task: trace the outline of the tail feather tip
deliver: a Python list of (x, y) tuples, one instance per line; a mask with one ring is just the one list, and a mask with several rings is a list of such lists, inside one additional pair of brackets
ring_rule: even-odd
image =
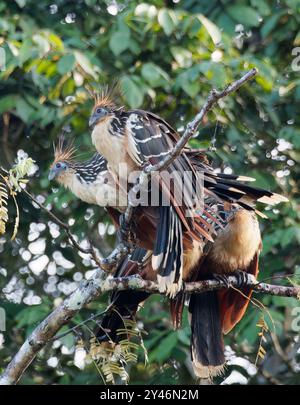
[(193, 361), (192, 366), (193, 364), (193, 369), (196, 376), (201, 379), (212, 379), (219, 376), (223, 375), (225, 371), (226, 365), (224, 362), (223, 364), (216, 366), (207, 366), (203, 365), (199, 362)]
[(174, 282), (173, 277), (166, 277), (158, 275), (157, 276), (157, 277), (159, 292), (164, 293), (168, 296), (168, 297), (173, 298), (177, 295), (178, 292), (182, 290), (182, 286), (183, 286), (182, 282), (182, 278), (181, 278), (176, 282)]

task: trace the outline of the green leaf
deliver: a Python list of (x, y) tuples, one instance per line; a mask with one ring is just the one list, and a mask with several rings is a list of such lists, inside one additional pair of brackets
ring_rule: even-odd
[(290, 244), (293, 240), (295, 236), (296, 232), (296, 229), (293, 227), (292, 227), (282, 230), (282, 236), (280, 240), (280, 244), (282, 248), (284, 248)]
[(85, 72), (91, 76), (96, 79), (97, 77), (97, 75), (93, 67), (93, 66), (89, 60), (86, 55), (85, 56), (82, 52), (76, 51), (75, 50), (74, 54), (76, 61), (81, 67)]
[(168, 336), (163, 339), (154, 350), (150, 353), (149, 358), (150, 362), (153, 361), (157, 360), (158, 362), (162, 362), (169, 358), (170, 355), (172, 351), (176, 346), (178, 341), (177, 333), (175, 332), (171, 332)]
[(187, 68), (191, 66), (193, 62), (193, 57), (192, 53), (188, 50), (184, 48), (175, 46), (174, 46), (172, 47), (171, 48), (171, 52), (174, 58), (180, 67)]
[(251, 4), (253, 8), (257, 9), (260, 14), (264, 16), (270, 15), (273, 10), (271, 12), (271, 9), (266, 0), (251, 0)]
[(261, 34), (263, 38), (266, 38), (275, 28), (277, 23), (280, 18), (284, 13), (283, 10), (282, 12), (274, 14), (268, 18), (266, 20), (263, 25), (261, 29)]
[(63, 42), (60, 37), (52, 32), (49, 32), (48, 35), (48, 39), (51, 43), (58, 51), (62, 51), (64, 50), (64, 46)]
[(163, 29), (166, 35), (170, 36), (174, 30), (177, 24), (177, 21), (175, 13), (171, 10), (165, 9), (167, 8), (163, 8), (159, 10), (158, 17), (158, 21), (160, 25)]
[[(64, 336), (59, 339), (66, 347), (70, 349), (74, 346), (75, 340), (74, 336), (72, 332), (70, 332), (70, 333)], [(64, 333), (68, 331), (69, 329), (68, 327), (64, 326), (65, 327), (61, 328), (59, 333)]]
[(183, 329), (179, 329), (177, 332), (178, 340), (184, 344), (184, 345), (189, 346), (190, 342), (190, 327), (187, 327)]
[(288, 307), (292, 308), (295, 307), (299, 307), (299, 300), (295, 298), (289, 297), (272, 296), (272, 304), (273, 302), (276, 306), (281, 307), (288, 308)]
[(30, 39), (26, 39), (25, 42), (24, 40), (19, 51), (18, 60), (20, 68), (24, 63), (25, 62), (31, 58), (32, 58), (33, 54), (33, 44), (31, 40)]
[(17, 101), (16, 106), (16, 112), (17, 116), (21, 118), (25, 123), (30, 123), (32, 120), (32, 116), (34, 115), (35, 111), (23, 98), (19, 98)]
[(228, 12), (229, 16), (233, 18), (236, 22), (249, 27), (256, 27), (260, 25), (260, 16), (255, 10), (250, 7), (241, 5), (234, 5), (226, 8), (227, 13)]
[(215, 45), (217, 45), (221, 43), (222, 37), (221, 32), (217, 26), (211, 21), (204, 16), (205, 15), (199, 14), (198, 17), (200, 21), (205, 28), (212, 39)]
[(73, 68), (75, 63), (75, 58), (73, 54), (66, 54), (61, 58), (57, 64), (57, 71), (62, 75), (63, 75), (68, 72), (72, 71)]
[(7, 95), (0, 99), (0, 114), (4, 113), (4, 112), (12, 110), (16, 105), (16, 100), (17, 102), (18, 96), (16, 95)]
[(26, 0), (15, 0), (15, 1), (18, 5), (21, 9), (22, 8), (25, 7), (26, 3)]
[(32, 306), (25, 308), (19, 312), (17, 316), (16, 317), (18, 329), (24, 326), (31, 326), (44, 318), (48, 313), (49, 309), (42, 305), (38, 305), (36, 306)]
[(130, 46), (130, 32), (125, 31), (117, 31), (110, 37), (109, 44), (110, 48), (116, 57), (117, 56), (119, 55)]
[(49, 42), (46, 37), (42, 34), (41, 34), (38, 33), (33, 35), (32, 39), (34, 42), (38, 47), (40, 54), (40, 56), (42, 56), (50, 51), (51, 47)]
[(154, 87), (164, 84), (165, 82), (169, 80), (169, 75), (158, 66), (153, 63), (150, 62), (143, 65), (141, 71), (142, 75), (146, 81), (148, 81), (151, 86)]
[(300, 146), (300, 130), (291, 126), (283, 126), (277, 135), (278, 139), (282, 138), (290, 142), (297, 148), (299, 148)]
[(218, 63), (212, 63), (211, 67), (211, 71), (213, 72), (212, 82), (213, 86), (217, 87), (218, 88), (224, 87), (226, 85), (227, 77), (226, 72), (224, 66)]
[(300, 31), (299, 31), (296, 36), (294, 40), (293, 44), (297, 46), (300, 45)]
[(126, 101), (127, 101), (131, 108), (137, 108), (141, 106), (143, 102), (143, 100), (144, 94), (132, 78), (128, 76), (124, 76), (121, 81), (122, 90), (123, 90)]

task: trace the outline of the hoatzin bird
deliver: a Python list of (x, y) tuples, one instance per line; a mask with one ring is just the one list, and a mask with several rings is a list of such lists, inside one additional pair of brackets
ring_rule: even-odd
[[(208, 194), (205, 199), (205, 215), (203, 225), (214, 239), (214, 243), (202, 241), (202, 256), (194, 265), (193, 271), (187, 274), (186, 281), (201, 280), (217, 274), (222, 275), (241, 270), (256, 276), (258, 271), (258, 256), (261, 244), (261, 239), (257, 219), (254, 211), (241, 208), (241, 205), (249, 203), (252, 199), (272, 199), (274, 194), (239, 183), (238, 176), (231, 175), (215, 174), (208, 167), (203, 186), (213, 195)], [(191, 352), (195, 373), (200, 377), (209, 377), (218, 374), (223, 368), (224, 354), (222, 333), (228, 333), (242, 317), (249, 302), (251, 291), (244, 287), (241, 294), (232, 290), (194, 294), (190, 297), (189, 310), (191, 314), (191, 327), (192, 331)], [(73, 158), (74, 148), (65, 148), (61, 142), (55, 152), (55, 159), (50, 170), (49, 179), (57, 178), (58, 182), (69, 188), (79, 198), (86, 202), (106, 206), (113, 218), (117, 218), (120, 212), (108, 206), (115, 207), (114, 180), (107, 173), (106, 161), (96, 153), (88, 162), (77, 163)], [(133, 291), (124, 291), (112, 294), (112, 301), (116, 310), (108, 313), (103, 320), (97, 334), (99, 340), (117, 342), (120, 338), (115, 332), (124, 327), (121, 315), (130, 319), (134, 317), (140, 303), (148, 297), (149, 293)], [(130, 257), (119, 266), (115, 276), (138, 274), (147, 279), (155, 280), (156, 274), (151, 267), (151, 253), (137, 247)], [(184, 295), (180, 295), (172, 301), (172, 315), (175, 326), (179, 325), (183, 307)], [(141, 222), (138, 222), (138, 230), (143, 222), (155, 230), (160, 219), (156, 209), (149, 221), (144, 211)], [(142, 230), (139, 235), (142, 244), (150, 249), (155, 239), (154, 230), (146, 233)], [(189, 157), (195, 169), (199, 165), (203, 169), (203, 159), (196, 153), (190, 150)], [(230, 200), (235, 198), (240, 203), (222, 202), (221, 198)], [(240, 190), (231, 188), (232, 184), (237, 185)], [(242, 192), (244, 199), (239, 201)], [(121, 213), (124, 207), (119, 207)]]
[(213, 198), (208, 204), (213, 211), (218, 213), (219, 224), (214, 223), (214, 231), (216, 235), (214, 242), (208, 242), (205, 246), (203, 254), (199, 264), (198, 270), (189, 281), (197, 281), (213, 277), (219, 277), (224, 279), (224, 275), (236, 274), (241, 282), (239, 290), (225, 289), (197, 294), (192, 294), (189, 301), (189, 306), (191, 330), (191, 352), (192, 362), (195, 374), (202, 378), (210, 378), (222, 373), (225, 364), (223, 334), (227, 334), (242, 318), (250, 301), (252, 290), (243, 286), (248, 274), (258, 276), (258, 259), (262, 244), (258, 221), (255, 212), (244, 209), (235, 204), (218, 203)]
[(72, 144), (66, 144), (63, 137), (60, 137), (58, 144), (55, 148), (55, 158), (50, 169), (48, 178), (51, 180), (55, 178), (60, 184), (69, 189), (80, 199), (88, 203), (98, 205), (103, 207), (107, 206), (125, 210), (127, 203), (127, 196), (118, 189), (112, 176), (107, 169), (107, 162), (100, 154), (96, 153), (87, 161), (83, 162), (79, 162), (74, 159), (76, 151)]
[[(209, 216), (202, 199), (211, 194), (222, 201), (237, 202), (242, 207), (252, 211), (256, 201), (272, 204), (283, 201), (282, 197), (267, 191), (254, 188), (239, 182), (248, 179), (224, 174), (216, 175), (208, 163), (204, 155), (195, 153), (186, 147), (167, 169), (167, 173), (172, 177), (172, 182), (168, 181), (168, 176), (160, 174), (156, 177), (156, 184), (152, 184), (151, 193), (158, 192), (160, 200), (155, 214), (158, 218), (155, 241), (152, 247), (146, 247), (153, 250), (152, 265), (154, 270), (158, 271), (158, 282), (161, 291), (173, 298), (181, 289), (183, 280), (188, 280), (201, 259), (203, 252), (203, 239), (212, 241), (209, 223), (204, 219)], [(89, 120), (89, 124), (92, 129), (92, 141), (98, 152), (104, 156), (108, 163), (108, 168), (118, 182), (122, 182), (127, 174), (119, 170), (121, 164), (126, 165), (129, 174), (139, 170), (147, 163), (156, 164), (174, 147), (179, 139), (179, 135), (167, 122), (153, 113), (141, 110), (132, 110), (128, 111), (122, 107), (118, 109), (108, 95), (102, 95), (95, 98), (95, 105)], [(141, 210), (147, 217), (147, 211), (153, 215), (153, 207), (145, 207)], [(170, 203), (166, 206), (160, 202), (164, 199)], [(191, 174), (186, 182), (185, 173)], [(192, 214), (187, 217), (187, 212)]]
[[(75, 160), (75, 155), (76, 151), (72, 144), (67, 144), (61, 136), (55, 150), (55, 157), (50, 169), (48, 178), (51, 180), (55, 179), (58, 183), (69, 189), (77, 198), (89, 204), (94, 204), (106, 208), (110, 213), (115, 211), (114, 206), (121, 212), (125, 209), (127, 203), (127, 196), (117, 190), (114, 180), (107, 170), (107, 161), (100, 155), (96, 152), (91, 159), (83, 162), (79, 162)], [(104, 318), (99, 329), (96, 334), (101, 342), (108, 340), (117, 343), (121, 338), (117, 333), (117, 329), (124, 329), (123, 318), (128, 319), (134, 319), (137, 311), (141, 303), (149, 297), (149, 293), (142, 291), (119, 291), (112, 293), (110, 298), (112, 310), (107, 313)], [(137, 274), (141, 277), (148, 280), (156, 281), (156, 273), (152, 270), (151, 261), (151, 252), (137, 246), (132, 253), (122, 261), (116, 270), (114, 277), (123, 277)]]

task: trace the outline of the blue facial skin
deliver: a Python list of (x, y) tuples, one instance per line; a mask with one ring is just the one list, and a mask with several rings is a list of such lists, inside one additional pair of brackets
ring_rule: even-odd
[(48, 178), (50, 181), (57, 177), (59, 175), (68, 168), (68, 165), (65, 163), (61, 162), (57, 162), (50, 170), (49, 173)]
[(99, 120), (108, 114), (108, 112), (106, 109), (99, 107), (100, 108), (96, 108), (96, 109), (90, 117), (89, 122), (89, 126), (92, 130), (93, 128)]

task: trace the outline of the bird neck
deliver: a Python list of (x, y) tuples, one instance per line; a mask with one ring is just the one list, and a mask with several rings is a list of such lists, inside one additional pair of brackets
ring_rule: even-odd
[(94, 181), (88, 182), (84, 181), (77, 171), (73, 169), (73, 172), (60, 177), (59, 181), (64, 187), (69, 189), (77, 198), (89, 204), (94, 204), (103, 207), (109, 206), (116, 208), (120, 211), (125, 211), (127, 204), (127, 196), (117, 188), (111, 176), (107, 175), (106, 171), (98, 174)]
[(73, 173), (66, 174), (62, 176), (60, 176), (59, 181), (64, 187), (68, 189), (78, 198), (85, 202), (92, 204), (96, 204), (96, 196), (91, 191), (91, 187), (87, 183), (80, 181), (75, 171), (73, 171)]

